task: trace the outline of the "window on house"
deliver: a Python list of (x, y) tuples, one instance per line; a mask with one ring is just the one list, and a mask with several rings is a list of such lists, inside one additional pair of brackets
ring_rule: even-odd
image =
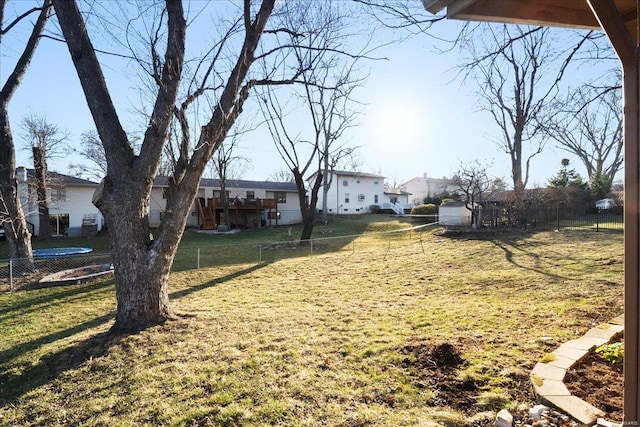
[(360, 181), (358, 178), (356, 181), (359, 185)]
[(358, 196), (358, 200), (360, 201), (364, 201), (365, 199), (365, 195), (363, 194), (359, 194)]
[(343, 181), (343, 186), (348, 186), (348, 181), (349, 180), (345, 179)]
[(286, 203), (286, 192), (274, 192), (274, 198), (276, 199), (277, 203)]
[(69, 228), (69, 214), (50, 214), (49, 219), (50, 217), (50, 221), (51, 233), (54, 235), (67, 235)]
[(246, 198), (249, 199), (255, 199), (255, 191), (251, 190), (247, 190), (246, 194)]
[(344, 201), (345, 203), (349, 203), (349, 193), (345, 193), (344, 197)]
[(374, 203), (377, 203), (375, 204), (379, 203), (378, 197), (377, 193), (375, 196), (374, 194)]
[(374, 185), (378, 185), (378, 180), (375, 180), (373, 181)]

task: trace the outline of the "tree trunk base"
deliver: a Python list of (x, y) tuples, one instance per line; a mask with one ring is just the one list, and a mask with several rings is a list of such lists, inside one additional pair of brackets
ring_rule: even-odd
[(109, 331), (110, 334), (115, 335), (126, 335), (139, 333), (149, 328), (163, 325), (168, 322), (180, 320), (182, 318), (174, 313), (168, 313), (162, 316), (134, 318), (130, 318), (122, 320), (117, 318), (115, 322)]

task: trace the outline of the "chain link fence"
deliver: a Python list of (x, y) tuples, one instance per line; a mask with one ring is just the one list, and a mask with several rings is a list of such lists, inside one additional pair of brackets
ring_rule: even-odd
[[(0, 291), (14, 290), (29, 287), (47, 286), (53, 283), (76, 282), (95, 277), (99, 270), (108, 270), (111, 265), (111, 255), (107, 253), (89, 253), (91, 254), (71, 255), (58, 257), (7, 259), (0, 260)], [(55, 282), (56, 278), (66, 277), (68, 279)]]
[[(174, 260), (172, 271), (180, 271), (240, 264), (269, 263), (289, 258), (318, 256), (331, 253), (340, 256), (381, 256), (383, 260), (389, 257), (417, 254), (424, 254), (423, 234), (433, 228), (437, 223), (429, 223), (399, 230), (372, 232), (357, 235), (320, 237), (305, 241), (300, 241), (291, 236), (291, 240), (283, 241), (217, 245), (181, 246), (178, 251)], [(0, 291), (23, 289), (60, 284), (76, 283), (95, 278), (99, 271), (106, 271), (111, 265), (111, 255), (107, 253), (97, 254), (91, 253), (61, 257), (24, 259), (10, 259), (0, 260)]]

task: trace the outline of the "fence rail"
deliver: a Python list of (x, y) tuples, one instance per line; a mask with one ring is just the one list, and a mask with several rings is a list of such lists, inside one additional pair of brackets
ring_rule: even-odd
[[(172, 271), (181, 271), (227, 265), (272, 262), (288, 258), (317, 255), (331, 253), (349, 255), (378, 251), (381, 247), (385, 248), (384, 257), (401, 256), (413, 253), (424, 253), (421, 234), (427, 229), (439, 225), (437, 217), (423, 216), (414, 219), (428, 223), (405, 229), (346, 236), (329, 236), (303, 241), (293, 240), (283, 241), (245, 243), (234, 245), (219, 245), (180, 247), (174, 261)], [(597, 231), (623, 231), (623, 216), (620, 211), (604, 212), (594, 211), (581, 214), (556, 206), (546, 206), (519, 212), (514, 210), (496, 209), (491, 212), (484, 211), (481, 217), (483, 227), (525, 226), (545, 229)], [(0, 291), (12, 290), (29, 287), (38, 286), (43, 277), (57, 272), (93, 265), (102, 265), (111, 263), (111, 253), (95, 253), (54, 258), (14, 259), (0, 260)]]
[[(172, 272), (231, 265), (275, 262), (286, 258), (311, 257), (329, 253), (348, 256), (356, 254), (361, 255), (384, 248), (384, 257), (399, 256), (415, 253), (424, 253), (422, 242), (422, 233), (438, 224), (430, 223), (393, 231), (379, 232), (369, 232), (364, 234), (343, 236), (329, 236), (302, 241), (296, 240), (284, 241), (244, 243), (235, 245), (181, 246), (178, 251), (174, 260)], [(45, 286), (39, 282), (46, 276), (66, 270), (77, 269), (91, 265), (101, 265), (112, 263), (110, 253), (96, 254), (87, 254), (53, 258), (34, 258), (32, 263), (27, 259), (10, 259), (0, 260), (0, 291), (14, 290), (40, 286)]]

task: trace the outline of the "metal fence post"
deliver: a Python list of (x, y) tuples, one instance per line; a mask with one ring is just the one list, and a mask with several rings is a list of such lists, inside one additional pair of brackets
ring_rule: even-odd
[(13, 285), (13, 260), (11, 259), (9, 259), (9, 287), (12, 292), (14, 290)]
[(200, 267), (200, 249), (198, 246), (197, 251), (197, 268), (199, 271)]
[(313, 257), (313, 240), (311, 239), (309, 240), (310, 244), (310, 256)]
[(600, 214), (600, 210), (597, 210), (596, 213), (596, 231), (599, 232), (599, 224)]
[(262, 263), (262, 246), (261, 242), (258, 246), (259, 250), (259, 262)]

